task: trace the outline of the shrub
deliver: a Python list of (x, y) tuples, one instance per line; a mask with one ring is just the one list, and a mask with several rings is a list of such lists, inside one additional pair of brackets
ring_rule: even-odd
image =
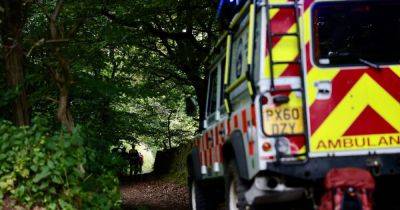
[[(120, 197), (118, 187), (118, 180), (113, 171), (107, 170), (107, 167), (91, 167), (92, 164), (102, 165), (102, 163), (95, 163), (99, 155), (97, 151), (84, 146), (87, 140), (83, 131), (79, 126), (70, 134), (62, 130), (57, 132), (50, 131), (43, 120), (35, 118), (31, 127), (16, 127), (7, 122), (0, 122), (0, 202), (6, 196), (18, 203), (16, 204), (28, 208), (32, 208), (35, 206), (43, 207), (47, 209), (117, 209), (120, 203)], [(0, 203), (0, 207), (4, 205)]]

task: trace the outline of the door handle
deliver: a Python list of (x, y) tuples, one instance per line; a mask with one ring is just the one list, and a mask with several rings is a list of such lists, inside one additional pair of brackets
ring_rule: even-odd
[(332, 82), (330, 81), (318, 81), (314, 84), (317, 90), (316, 100), (327, 100), (331, 98), (332, 92)]

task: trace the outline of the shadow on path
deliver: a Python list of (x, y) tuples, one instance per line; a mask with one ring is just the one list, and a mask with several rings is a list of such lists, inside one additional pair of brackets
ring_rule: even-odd
[(174, 183), (161, 180), (157, 179), (157, 177), (152, 174), (145, 174), (129, 177), (120, 177), (121, 187), (120, 187), (123, 203), (122, 208), (128, 210), (128, 209), (133, 210), (185, 210), (189, 209), (188, 198), (188, 192), (186, 187)]

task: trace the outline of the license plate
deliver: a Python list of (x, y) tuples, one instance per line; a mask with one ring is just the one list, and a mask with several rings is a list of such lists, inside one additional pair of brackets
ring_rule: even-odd
[(303, 112), (301, 107), (292, 107), (282, 105), (284, 106), (270, 107), (264, 107), (263, 112), (263, 122), (264, 130), (267, 135), (283, 135), (300, 134), (304, 132), (303, 117)]

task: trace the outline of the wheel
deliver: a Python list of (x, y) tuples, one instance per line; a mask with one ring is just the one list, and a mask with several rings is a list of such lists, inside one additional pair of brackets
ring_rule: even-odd
[(217, 208), (217, 204), (215, 199), (216, 198), (211, 195), (215, 195), (214, 194), (211, 188), (198, 181), (191, 180), (189, 188), (190, 188), (190, 199), (191, 209), (194, 210), (214, 210)]
[(250, 185), (238, 175), (238, 170), (235, 161), (231, 160), (226, 166), (225, 185), (225, 194), (226, 192), (225, 200), (226, 210), (245, 210), (250, 208), (245, 208), (248, 206), (246, 202), (245, 195), (245, 193), (248, 189)]

